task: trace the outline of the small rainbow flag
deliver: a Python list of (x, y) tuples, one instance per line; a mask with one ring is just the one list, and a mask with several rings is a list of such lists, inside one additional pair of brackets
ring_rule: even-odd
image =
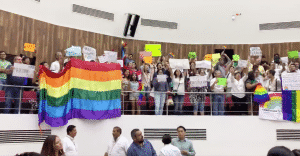
[(49, 125), (53, 127), (57, 127), (66, 125), (70, 119), (75, 118), (97, 120), (115, 118), (121, 116), (121, 97), (120, 99), (122, 77), (120, 64), (114, 63), (107, 64), (83, 61), (72, 58), (61, 73), (54, 73), (43, 66), (39, 71), (40, 87), (40, 97), (41, 97), (38, 116), (39, 118), (39, 125), (44, 121)]
[(175, 55), (172, 53), (169, 54), (171, 58), (174, 58)]
[(262, 86), (260, 83), (259, 86), (258, 84), (254, 92), (254, 102), (256, 102), (260, 104), (264, 103), (269, 100), (270, 100), (270, 98), (266, 89), (263, 87)]
[(285, 120), (297, 122), (300, 122), (300, 92), (298, 89), (297, 91), (293, 90), (282, 90), (282, 105), (283, 119)]
[[(137, 102), (139, 106), (140, 105), (142, 104), (142, 100), (144, 95), (144, 92), (140, 92), (139, 98)], [(143, 91), (144, 91), (144, 83), (143, 85), (140, 81), (138, 90)]]

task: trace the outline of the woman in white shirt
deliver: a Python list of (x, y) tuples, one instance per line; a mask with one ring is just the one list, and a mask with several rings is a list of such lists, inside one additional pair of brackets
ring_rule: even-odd
[[(246, 104), (247, 99), (245, 93), (245, 81), (247, 80), (248, 76), (248, 68), (244, 68), (243, 71), (244, 71), (244, 75), (245, 76), (241, 77), (241, 73), (238, 71), (231, 70), (231, 74), (229, 77), (232, 83), (232, 87), (231, 91), (233, 92), (232, 96), (232, 100), (237, 111), (240, 111), (236, 113), (239, 115), (247, 115), (247, 108), (248, 108)], [(240, 93), (242, 94), (239, 94)]]
[[(172, 70), (173, 69), (169, 68), (170, 76), (172, 78), (173, 86), (173, 92), (177, 92), (176, 93), (173, 97), (174, 105), (175, 105), (174, 112), (176, 114), (180, 113), (181, 115), (182, 113), (183, 105), (184, 101), (185, 89), (185, 81), (186, 73), (185, 71), (184, 76), (181, 71), (178, 69), (176, 69), (173, 75)], [(179, 109), (179, 112), (178, 111)]]

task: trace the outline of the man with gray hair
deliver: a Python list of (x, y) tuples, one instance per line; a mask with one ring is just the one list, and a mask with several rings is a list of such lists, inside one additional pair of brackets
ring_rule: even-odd
[(128, 150), (127, 156), (157, 156), (155, 151), (152, 145), (149, 141), (145, 139), (144, 141), (142, 133), (139, 129), (133, 129), (131, 132), (131, 136), (133, 140), (133, 142), (130, 146)]
[(104, 156), (126, 156), (128, 148), (130, 145), (128, 141), (125, 137), (121, 136), (122, 130), (120, 127), (117, 126), (113, 128), (112, 136), (113, 134), (113, 140), (109, 143), (108, 148)]
[(51, 67), (50, 65), (50, 70), (55, 73), (59, 73), (61, 68), (61, 64), (63, 57), (62, 53), (61, 52), (57, 52), (56, 55), (56, 61), (52, 62)]

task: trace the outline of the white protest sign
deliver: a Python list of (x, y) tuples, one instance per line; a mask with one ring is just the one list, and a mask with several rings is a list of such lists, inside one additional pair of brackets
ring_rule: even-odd
[(108, 60), (106, 61), (113, 63), (117, 63), (117, 52), (109, 51), (104, 51), (104, 53)]
[(171, 68), (174, 69), (190, 69), (190, 67), (189, 60), (187, 59), (169, 59), (169, 63)]
[(66, 51), (66, 56), (81, 56), (82, 55), (81, 52), (81, 47), (79, 46), (73, 46), (69, 48), (68, 48), (64, 51)]
[(196, 68), (200, 68), (211, 69), (211, 61), (207, 61), (205, 60), (203, 61), (196, 61)]
[(248, 61), (246, 60), (239, 60), (238, 62), (238, 66), (244, 68), (242, 67), (247, 67)]
[(103, 63), (107, 62), (106, 56), (102, 55), (103, 56), (98, 56), (99, 63)]
[(281, 89), (286, 90), (300, 90), (300, 79), (298, 79), (300, 76), (300, 74), (296, 73), (283, 73), (282, 76), (282, 86), (283, 88)]
[(12, 76), (20, 77), (33, 78), (34, 76), (35, 66), (31, 65), (16, 63), (14, 63), (14, 67), (15, 69), (13, 71)]
[(262, 56), (262, 52), (260, 48), (261, 47), (250, 47), (250, 56)]
[(157, 78), (158, 82), (166, 82), (167, 76), (168, 75), (157, 75)]
[(96, 58), (96, 49), (93, 48), (88, 46), (84, 46), (82, 51), (83, 51), (85, 61), (89, 61), (94, 60), (95, 62)]
[(117, 60), (117, 64), (118, 62), (121, 66), (122, 68), (123, 66), (123, 60)]
[(288, 64), (288, 57), (281, 57), (282, 64), (283, 63)]
[(190, 87), (202, 87), (207, 86), (207, 76), (190, 76)]

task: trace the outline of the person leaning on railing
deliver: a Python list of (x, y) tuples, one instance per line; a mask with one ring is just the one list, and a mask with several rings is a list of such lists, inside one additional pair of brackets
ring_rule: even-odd
[[(155, 100), (155, 115), (162, 115), (163, 113), (164, 104), (166, 99), (166, 93), (164, 92), (169, 92), (169, 87), (167, 81), (162, 82), (158, 82), (157, 77), (153, 80), (154, 91), (156, 91), (154, 96)], [(158, 71), (158, 75), (166, 75), (164, 74), (162, 69), (159, 69)], [(164, 93), (161, 93), (162, 92)]]
[[(122, 91), (130, 91), (129, 84), (130, 86), (129, 82), (130, 84), (130, 73), (129, 69), (124, 69), (124, 74), (122, 80)], [(124, 110), (125, 110), (124, 114), (129, 114), (128, 112), (129, 108), (128, 110), (129, 102), (129, 93), (127, 92), (123, 92), (122, 95), (123, 105), (122, 105)]]
[(256, 80), (255, 79), (255, 75), (253, 71), (252, 71), (248, 73), (248, 79), (246, 81), (246, 92), (251, 92), (253, 93), (249, 95), (248, 93), (247, 96), (247, 101), (250, 102), (252, 97), (253, 107), (253, 115), (258, 115), (258, 103), (257, 103), (253, 101), (253, 96), (254, 98), (253, 94), (256, 88), (256, 86), (260, 83)]
[[(19, 110), (19, 106), (20, 98), (23, 98), (21, 97), (20, 97), (22, 90), (22, 88), (20, 87), (12, 87), (8, 86), (10, 87), (6, 87), (6, 91), (5, 96), (6, 96), (5, 107), (6, 108), (4, 111), (5, 114), (8, 114), (10, 109), (12, 106), (12, 99), (14, 99), (14, 114), (17, 114)], [(8, 69), (7, 78), (7, 83), (8, 85), (21, 86), (27, 85), (27, 79), (23, 77), (19, 77), (13, 76), (12, 75), (14, 68), (15, 67), (10, 65), (6, 68)], [(16, 56), (14, 59), (14, 63), (18, 63), (22, 64), (22, 59), (20, 56)]]
[[(230, 80), (232, 84), (232, 89), (231, 91), (235, 93), (233, 94), (232, 95), (232, 100), (234, 104), (238, 111), (244, 111), (241, 113), (238, 112), (238, 114), (247, 115), (247, 107), (246, 103), (247, 99), (245, 93), (245, 81), (247, 80), (248, 76), (248, 69), (250, 64), (248, 59), (248, 65), (247, 67), (242, 69), (244, 75), (242, 78), (242, 73), (237, 70), (237, 71), (232, 70), (230, 71), (231, 73), (229, 77)], [(242, 93), (243, 94), (238, 94), (238, 93)]]
[(4, 51), (0, 51), (0, 90), (4, 90), (4, 86), (1, 85), (6, 85), (7, 83), (6, 84), (7, 78), (7, 74), (8, 70), (6, 68), (10, 65), (12, 64), (8, 61), (4, 59), (6, 59), (6, 52)]

